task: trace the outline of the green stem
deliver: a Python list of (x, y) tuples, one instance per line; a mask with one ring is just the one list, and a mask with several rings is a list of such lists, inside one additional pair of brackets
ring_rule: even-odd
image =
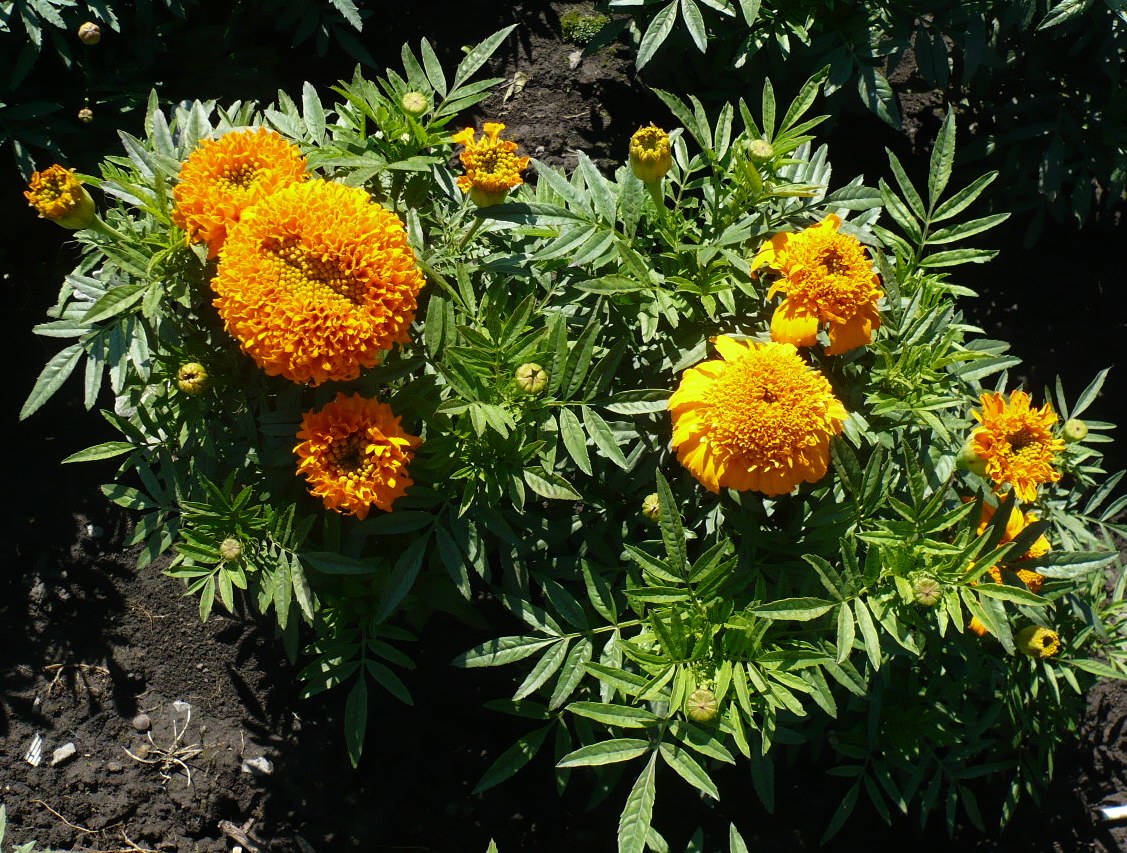
[(95, 215), (94, 219), (88, 227), (89, 230), (94, 230), (114, 240), (122, 242), (127, 242), (128, 238), (103, 220), (99, 216)]
[(457, 250), (462, 250), (473, 236), (480, 228), (484, 221), (484, 217), (480, 216), (476, 216), (474, 222), (464, 235), (457, 245)]

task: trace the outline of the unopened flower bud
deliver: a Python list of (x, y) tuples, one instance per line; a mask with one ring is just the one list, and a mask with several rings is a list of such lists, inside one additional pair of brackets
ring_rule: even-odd
[(84, 22), (78, 29), (77, 34), (79, 39), (83, 44), (91, 46), (98, 44), (101, 39), (101, 31), (99, 26), (92, 22)]
[(526, 363), (517, 368), (515, 375), (515, 382), (518, 388), (525, 394), (534, 395), (541, 393), (546, 387), (548, 380), (548, 375), (540, 365), (535, 363)]
[(219, 547), (219, 553), (223, 562), (231, 562), (236, 560), (242, 555), (243, 551), (242, 545), (238, 539), (232, 537), (228, 537), (223, 540)]
[(646, 496), (643, 501), (641, 512), (644, 517), (651, 521), (658, 521), (660, 514), (660, 508), (659, 497), (657, 493), (653, 493)]
[(1063, 437), (1067, 442), (1072, 443), (1083, 441), (1087, 436), (1089, 431), (1085, 421), (1078, 419), (1070, 419), (1063, 425)]
[(200, 363), (192, 362), (180, 367), (177, 374), (177, 386), (181, 392), (193, 396), (201, 394), (207, 390), (210, 384), (207, 371)]
[(633, 174), (645, 183), (656, 183), (666, 175), (672, 166), (672, 160), (668, 133), (652, 124), (647, 127), (641, 128), (632, 136), (629, 147), (629, 162)]
[(78, 120), (83, 123), (89, 123), (93, 121), (94, 115), (93, 111), (89, 108), (81, 108), (77, 115)]
[(416, 91), (409, 91), (403, 95), (400, 101), (400, 105), (404, 112), (413, 117), (420, 117), (430, 110), (431, 106), (430, 99), (423, 93)]
[(979, 456), (970, 439), (963, 446), (960, 451), (957, 458), (957, 463), (965, 469), (979, 476), (985, 476), (986, 472), (986, 461), (983, 457)]
[(750, 140), (747, 146), (747, 154), (752, 163), (758, 165), (762, 165), (770, 160), (776, 155), (772, 145), (765, 139), (759, 138)]
[(1015, 639), (1017, 648), (1023, 653), (1033, 658), (1044, 659), (1054, 656), (1060, 649), (1059, 635), (1054, 630), (1034, 625), (1030, 625), (1020, 630)]
[(695, 722), (702, 723), (710, 722), (716, 718), (719, 709), (719, 705), (716, 695), (712, 690), (705, 688), (698, 688), (691, 693), (686, 702), (686, 715)]
[(914, 601), (922, 607), (934, 607), (941, 599), (943, 592), (943, 587), (934, 577), (922, 575), (915, 579), (912, 585), (912, 593)]

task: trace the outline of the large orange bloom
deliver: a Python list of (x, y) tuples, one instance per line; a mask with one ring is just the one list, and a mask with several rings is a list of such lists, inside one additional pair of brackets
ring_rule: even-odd
[(1039, 409), (1030, 408), (1030, 395), (1021, 390), (1012, 392), (1008, 401), (999, 393), (983, 393), (980, 398), (982, 410), (971, 412), (981, 425), (972, 432), (969, 442), (971, 452), (985, 463), (985, 474), (998, 486), (1011, 485), (1022, 502), (1036, 501), (1038, 484), (1060, 481), (1061, 473), (1052, 467), (1056, 456), (1063, 450), (1064, 442), (1053, 434), (1052, 427), (1058, 419), (1048, 402)]
[(742, 342), (721, 335), (713, 341), (722, 360), (707, 361), (686, 371), (668, 404), (673, 416), (673, 445), (680, 460), (707, 489), (717, 493), (721, 487), (778, 495), (790, 492), (799, 483), (821, 480), (827, 470), (830, 437), (841, 433), (847, 414), (823, 375), (809, 367), (791, 344)]
[(173, 222), (187, 233), (189, 242), (205, 242), (211, 259), (217, 256), (229, 229), (239, 221), (243, 212), (259, 200), (288, 185), (305, 180), (306, 162), (298, 149), (272, 130), (258, 128), (254, 130), (230, 132), (215, 140), (203, 140), (181, 167), (178, 184), (173, 189), (174, 206)]
[(337, 398), (318, 411), (305, 413), (297, 437), (302, 441), (293, 449), (299, 458), (298, 471), (309, 482), (311, 494), (322, 499), (327, 508), (364, 519), (373, 505), (388, 512), (413, 482), (406, 471), (416, 448), (422, 440), (401, 430), (400, 420), (387, 404), (355, 394), (349, 397), (338, 393)]
[(246, 211), (224, 246), (212, 288), (218, 295), (215, 304), (230, 333), (268, 374), (284, 376), (292, 381), (316, 385), (328, 380), (347, 381), (358, 377), (362, 368), (373, 367), (393, 344), (405, 342), (416, 308), (416, 297), (424, 282), (401, 221), (395, 214), (372, 202), (365, 190), (316, 180), (283, 188)]
[(524, 183), (519, 173), (529, 165), (530, 157), (516, 157), (517, 143), (501, 139), (498, 134), (506, 128), (503, 123), (487, 122), (483, 125), (484, 136), (477, 140), (474, 128), (466, 128), (452, 136), (453, 141), (465, 146), (459, 157), (466, 173), (457, 179), (457, 185), (480, 208), (502, 203), (511, 189)]
[(796, 233), (779, 233), (764, 244), (752, 261), (752, 270), (766, 265), (780, 273), (767, 294), (769, 299), (778, 291), (787, 294), (774, 313), (771, 324), (771, 339), (801, 347), (814, 346), (821, 325), (828, 324), (830, 346), (824, 351), (829, 355), (836, 355), (870, 343), (873, 331), (881, 325), (876, 304), (882, 295), (880, 282), (862, 245), (855, 237), (837, 232), (842, 220), (832, 213), (819, 223)]

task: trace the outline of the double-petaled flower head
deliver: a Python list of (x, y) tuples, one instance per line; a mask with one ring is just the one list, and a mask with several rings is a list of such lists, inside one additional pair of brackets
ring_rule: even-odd
[(453, 141), (462, 145), (464, 150), (458, 155), (466, 173), (457, 179), (457, 185), (479, 207), (488, 207), (504, 202), (510, 190), (524, 183), (519, 173), (529, 165), (530, 157), (516, 155), (517, 143), (500, 138), (500, 134), (505, 128), (504, 124), (496, 122), (486, 122), (483, 126), (483, 134), (479, 139), (472, 128), (466, 128), (452, 136)]
[(281, 189), (248, 209), (226, 240), (212, 287), (217, 295), (215, 305), (228, 330), (268, 375), (281, 375), (294, 382), (315, 385), (328, 381), (349, 381), (358, 378), (362, 369), (373, 367), (394, 344), (406, 342), (424, 280), (402, 223), (394, 213), (373, 202), (364, 189), (314, 179)]
[(388, 404), (356, 394), (348, 396), (338, 392), (337, 398), (319, 410), (305, 413), (294, 452), (298, 457), (298, 473), (306, 478), (311, 494), (322, 499), (326, 508), (364, 519), (373, 506), (388, 512), (413, 482), (408, 473), (408, 467), (422, 439), (404, 432), (399, 419)]
[(823, 375), (808, 366), (790, 343), (741, 342), (722, 335), (713, 341), (721, 359), (705, 362), (684, 372), (680, 386), (668, 401), (673, 419), (673, 445), (680, 461), (709, 491), (718, 492), (722, 488), (757, 491), (771, 496), (789, 493), (798, 483), (818, 481), (827, 473), (830, 439), (842, 431), (847, 414)]
[(28, 190), (24, 192), (25, 197), (41, 218), (50, 220), (65, 228), (77, 230), (89, 227), (97, 217), (95, 203), (75, 173), (56, 163), (43, 171), (33, 173)]
[(300, 151), (271, 129), (258, 129), (230, 132), (214, 140), (203, 140), (181, 166), (178, 183), (173, 190), (173, 222), (186, 232), (189, 242), (202, 242), (207, 245), (209, 258), (217, 257), (230, 229), (239, 222), (244, 212), (257, 202), (285, 187), (306, 180), (306, 162)]
[(981, 411), (971, 412), (980, 425), (972, 433), (968, 442), (968, 453), (978, 460), (978, 467), (998, 488), (1011, 487), (1023, 502), (1035, 502), (1039, 484), (1058, 482), (1062, 474), (1053, 467), (1057, 456), (1064, 448), (1064, 442), (1053, 434), (1053, 426), (1058, 420), (1049, 403), (1039, 408), (1031, 407), (1029, 394), (1019, 390), (1011, 393), (1008, 399), (1002, 393), (985, 393), (980, 396)]
[(669, 171), (672, 165), (672, 160), (669, 136), (664, 130), (651, 124), (634, 133), (629, 144), (629, 162), (633, 174), (645, 183), (655, 183), (661, 180)]
[(771, 339), (801, 347), (815, 346), (820, 328), (827, 326), (830, 344), (825, 351), (827, 355), (836, 355), (869, 344), (874, 330), (881, 325), (877, 303), (883, 294), (879, 279), (863, 246), (855, 237), (837, 231), (843, 220), (832, 214), (817, 224), (798, 232), (784, 232), (776, 235), (763, 245), (752, 261), (752, 270), (767, 267), (778, 273), (768, 293), (768, 300), (779, 291), (786, 296), (774, 312), (771, 323)]

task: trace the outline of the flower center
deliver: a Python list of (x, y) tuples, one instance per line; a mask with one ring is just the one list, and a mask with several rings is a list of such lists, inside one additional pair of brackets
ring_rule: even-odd
[(717, 442), (744, 453), (785, 455), (814, 441), (813, 432), (818, 430), (824, 420), (824, 413), (819, 413), (811, 403), (817, 396), (809, 386), (806, 369), (751, 354), (746, 357), (728, 365), (724, 375), (715, 382), (708, 396)]
[(343, 274), (335, 260), (326, 253), (319, 255), (298, 244), (296, 238), (290, 237), (277, 246), (267, 246), (263, 247), (279, 261), (281, 285), (312, 306), (334, 298), (342, 298), (355, 305), (364, 305), (366, 289), (356, 277)]
[(1009, 443), (1014, 452), (1019, 453), (1026, 448), (1032, 445), (1040, 443), (1040, 437), (1036, 434), (1027, 426), (1024, 425), (1008, 437)]
[(219, 180), (230, 187), (245, 190), (252, 186), (262, 169), (261, 164), (256, 161), (233, 163), (228, 166)]
[(364, 453), (366, 438), (361, 433), (353, 433), (347, 437), (331, 444), (327, 451), (331, 467), (335, 468), (338, 476), (352, 480), (363, 480), (370, 476), (374, 466)]

